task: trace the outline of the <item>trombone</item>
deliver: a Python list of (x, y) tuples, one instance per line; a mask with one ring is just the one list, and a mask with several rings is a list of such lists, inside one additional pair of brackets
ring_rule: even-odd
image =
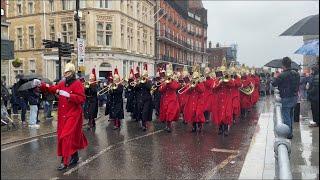
[(82, 83), (85, 88), (89, 88), (91, 84), (93, 84), (101, 81), (99, 80), (95, 80), (97, 81), (86, 81)]

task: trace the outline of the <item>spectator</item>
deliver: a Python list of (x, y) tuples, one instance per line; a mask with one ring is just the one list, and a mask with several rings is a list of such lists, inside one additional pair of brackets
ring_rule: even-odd
[(30, 89), (28, 91), (28, 100), (30, 107), (30, 114), (29, 127), (32, 128), (39, 128), (40, 126), (37, 122), (38, 106), (40, 102), (40, 92), (39, 87), (34, 87), (36, 88)]
[(308, 99), (309, 99), (311, 103), (311, 107), (313, 119), (313, 122), (309, 124), (312, 126), (319, 126), (319, 65), (314, 65), (316, 66), (312, 67), (312, 78), (309, 89), (308, 90)]
[(17, 82), (13, 85), (12, 90), (11, 102), (12, 106), (13, 114), (18, 114), (19, 106), (21, 109), (21, 117), (22, 125), (25, 126), (26, 124), (26, 120), (25, 122), (26, 117), (27, 105), (28, 99), (27, 101), (27, 96), (25, 91), (18, 91), (18, 88), (26, 81), (21, 80), (17, 80), (19, 81)]
[(290, 133), (287, 138), (292, 140), (293, 135), (292, 130), (292, 126), (294, 114), (294, 107), (296, 106), (298, 98), (298, 93), (300, 78), (299, 73), (291, 69), (291, 59), (288, 57), (284, 57), (282, 61), (282, 64), (283, 72), (277, 76), (276, 74), (276, 76), (272, 83), (273, 86), (277, 86), (280, 92), (281, 102), (282, 106), (281, 109), (282, 117), (284, 121), (285, 124), (289, 126), (290, 130)]
[(307, 78), (305, 74), (306, 73), (301, 73), (300, 77), (300, 81), (299, 92), (301, 100), (306, 100), (307, 96), (306, 90)]

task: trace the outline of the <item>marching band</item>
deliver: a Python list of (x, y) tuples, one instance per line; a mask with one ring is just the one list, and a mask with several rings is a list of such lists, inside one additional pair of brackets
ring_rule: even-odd
[(158, 68), (155, 79), (149, 79), (147, 66), (144, 66), (142, 74), (139, 71), (139, 67), (137, 67), (135, 74), (131, 68), (128, 80), (124, 79), (120, 79), (117, 68), (114, 70), (114, 74), (99, 92), (97, 91), (95, 74), (90, 74), (90, 81), (84, 83), (88, 109), (84, 110), (86, 117), (89, 121), (90, 128), (95, 126), (96, 111), (97, 103), (97, 97), (106, 94), (108, 98), (106, 104), (105, 115), (109, 115), (109, 120), (114, 121), (114, 130), (120, 130), (121, 126), (121, 120), (124, 119), (123, 100), (123, 92), (125, 92), (126, 104), (126, 111), (131, 114), (131, 118), (136, 121), (140, 122), (142, 131), (146, 131), (148, 126), (147, 122), (152, 121), (153, 109), (155, 109), (155, 116), (162, 122), (166, 124), (165, 131), (172, 132), (172, 121), (178, 121), (181, 116), (184, 123), (192, 124), (192, 128), (191, 132), (201, 132), (203, 126), (211, 120), (219, 128), (218, 133), (220, 135), (228, 136), (231, 125), (241, 117), (245, 117), (249, 111), (257, 102), (259, 98), (259, 87), (260, 79), (255, 73), (255, 69), (244, 66), (237, 67), (232, 62), (228, 69), (224, 60), (221, 67), (212, 70), (208, 67), (204, 68), (203, 76), (200, 72), (200, 67), (197, 65), (193, 67), (191, 75), (189, 73), (187, 67), (184, 67), (182, 72), (174, 72), (171, 64), (167, 64), (163, 69)]

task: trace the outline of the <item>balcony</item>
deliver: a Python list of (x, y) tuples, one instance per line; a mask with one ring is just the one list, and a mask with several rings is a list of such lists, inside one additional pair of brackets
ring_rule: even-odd
[(168, 62), (175, 64), (184, 65), (190, 65), (193, 63), (186, 61), (188, 60), (181, 60), (183, 59), (178, 60), (177, 58), (168, 56), (169, 55), (161, 55), (160, 54), (159, 59), (163, 61)]

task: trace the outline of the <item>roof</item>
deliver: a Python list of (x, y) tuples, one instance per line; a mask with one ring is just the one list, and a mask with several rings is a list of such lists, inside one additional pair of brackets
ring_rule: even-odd
[(202, 9), (203, 7), (202, 0), (190, 0), (188, 1), (189, 3), (189, 8), (192, 9)]

